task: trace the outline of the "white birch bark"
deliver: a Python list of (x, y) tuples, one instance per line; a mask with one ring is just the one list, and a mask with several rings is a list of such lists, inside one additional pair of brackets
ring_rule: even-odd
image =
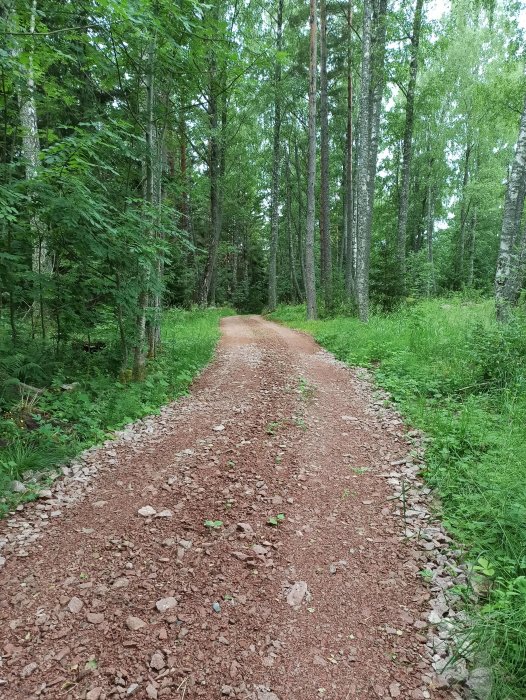
[(505, 200), (496, 271), (495, 282), (496, 315), (498, 320), (504, 322), (509, 320), (511, 308), (513, 302), (512, 298), (517, 262), (514, 250), (514, 242), (517, 236), (517, 212), (523, 208), (525, 193), (523, 185), (526, 174), (526, 99), (525, 99), (521, 117), (517, 142), (508, 182)]
[(316, 84), (317, 62), (317, 0), (310, 0), (310, 51), (309, 74), (309, 106), (308, 129), (308, 175), (307, 198), (307, 215), (305, 253), (305, 282), (307, 306), (307, 319), (314, 319), (317, 315), (314, 248), (315, 208), (316, 147)]

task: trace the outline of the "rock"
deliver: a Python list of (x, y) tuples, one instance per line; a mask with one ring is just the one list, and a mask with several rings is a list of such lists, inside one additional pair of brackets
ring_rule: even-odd
[(149, 699), (153, 700), (157, 700), (158, 696), (158, 693), (156, 688), (155, 688), (151, 683), (146, 686), (146, 694)]
[(6, 561), (5, 557), (0, 556), (0, 568), (1, 568), (5, 565)]
[(221, 432), (225, 430), (225, 426), (221, 424), (220, 424), (213, 427), (213, 430), (217, 432)]
[(12, 491), (16, 493), (24, 493), (27, 491), (27, 487), (21, 482), (17, 480), (13, 480), (15, 481), (12, 481), (10, 486), (11, 490)]
[(139, 688), (139, 684), (137, 683), (132, 683), (127, 689), (126, 693), (126, 697), (130, 697), (134, 695), (137, 691)]
[(400, 692), (400, 683), (394, 682), (389, 685), (389, 691), (390, 695), (392, 698), (396, 698), (400, 697), (401, 693)]
[(490, 669), (483, 667), (473, 669), (470, 674), (466, 684), (472, 693), (473, 697), (479, 700), (489, 700), (492, 694), (493, 681)]
[(44, 489), (39, 492), (39, 497), (45, 499), (51, 499), (53, 496), (53, 494), (51, 490), (47, 489)]
[(275, 693), (271, 691), (267, 688), (263, 686), (256, 686), (255, 690), (255, 694), (253, 696), (253, 700), (281, 700)]
[(171, 518), (172, 516), (173, 515), (171, 510), (167, 509), (164, 510), (156, 514), (156, 517), (159, 518)]
[(246, 523), (238, 523), (237, 525), (237, 529), (241, 531), (244, 534), (249, 536), (254, 535), (254, 531), (250, 524)]
[(132, 631), (136, 631), (146, 626), (146, 623), (141, 619), (137, 617), (129, 616), (126, 620), (126, 626)]
[(220, 613), (221, 611), (221, 607), (219, 603), (220, 602), (214, 602), (212, 606), (213, 611), (217, 613)]
[(102, 688), (98, 687), (96, 687), (92, 689), (86, 694), (86, 700), (98, 700), (101, 696), (102, 692)]
[(38, 667), (37, 663), (36, 662), (32, 662), (28, 664), (22, 669), (22, 670), (20, 674), (22, 678), (26, 678), (30, 676)]
[(165, 667), (166, 663), (164, 657), (162, 653), (158, 651), (153, 654), (150, 661), (150, 667), (158, 671), (160, 671)]
[(114, 581), (112, 585), (112, 589), (116, 589), (125, 588), (129, 585), (129, 579), (125, 577), (119, 577)]
[(83, 601), (77, 597), (75, 596), (73, 597), (72, 597), (68, 603), (68, 609), (74, 614), (75, 614), (79, 613), (83, 606)]
[(257, 545), (253, 545), (252, 549), (256, 555), (260, 556), (264, 556), (268, 553), (268, 549), (265, 547), (255, 544)]
[(310, 599), (310, 595), (308, 591), (308, 587), (306, 581), (297, 581), (292, 587), (286, 598), (288, 604), (295, 608), (300, 606), (304, 598), (308, 600)]
[(86, 616), (87, 621), (91, 623), (92, 624), (99, 624), (103, 622), (104, 620), (104, 614), (102, 613), (96, 613), (88, 612)]
[(156, 510), (152, 507), (148, 505), (142, 507), (138, 510), (138, 514), (143, 517), (148, 517), (153, 516), (156, 514)]
[(178, 543), (180, 546), (187, 550), (191, 548), (192, 546), (192, 541), (181, 539)]
[(159, 612), (163, 613), (176, 607), (177, 605), (177, 600), (173, 597), (168, 597), (161, 599), (156, 602), (156, 607)]
[(94, 508), (100, 508), (104, 507), (107, 503), (107, 501), (101, 500), (100, 501), (94, 502), (93, 505)]

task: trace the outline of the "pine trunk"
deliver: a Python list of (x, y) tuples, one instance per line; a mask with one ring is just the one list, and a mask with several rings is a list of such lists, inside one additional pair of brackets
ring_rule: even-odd
[(325, 309), (332, 309), (332, 258), (330, 224), (329, 179), (329, 138), (328, 115), (328, 87), (327, 64), (328, 55), (327, 48), (327, 13), (326, 0), (320, 0), (320, 131), (320, 240), (321, 262), (321, 284)]
[[(269, 259), (268, 307), (272, 311), (277, 307), (277, 255), (279, 228), (279, 192), (280, 170), (280, 142), (281, 120), (281, 56), (277, 55), (274, 68), (274, 115), (271, 195), (270, 210), (270, 225), (271, 229)], [(276, 47), (277, 54), (282, 51), (282, 36), (283, 0), (278, 0)]]
[(411, 40), (409, 78), (406, 100), (405, 123), (402, 152), (401, 184), (399, 202), (397, 246), (397, 257), (399, 281), (399, 289), (401, 294), (405, 294), (406, 251), (407, 229), (409, 202), (410, 176), (412, 155), (412, 147), (414, 124), (414, 111), (415, 95), (418, 67), (418, 56), (422, 18), (423, 0), (416, 0)]
[(308, 319), (315, 319), (317, 314), (315, 268), (314, 243), (315, 215), (315, 190), (316, 168), (316, 84), (317, 62), (317, 0), (310, 0), (310, 51), (309, 74), (309, 105), (308, 128), (308, 173), (307, 196), (307, 214), (305, 252), (305, 281)]
[(345, 291), (347, 300), (352, 301), (355, 295), (354, 268), (354, 251), (355, 247), (353, 217), (354, 209), (353, 186), (353, 90), (352, 63), (352, 31), (353, 11), (352, 0), (348, 2), (348, 39), (347, 62), (347, 115), (346, 138), (345, 169), (345, 190), (344, 195), (345, 203), (344, 212), (345, 220), (344, 224), (345, 238)]

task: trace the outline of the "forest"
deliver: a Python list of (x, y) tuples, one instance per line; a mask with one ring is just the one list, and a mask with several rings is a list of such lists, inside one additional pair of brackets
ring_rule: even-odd
[(184, 392), (215, 353), (221, 317), (237, 314), (260, 314), (308, 333), (347, 364), (369, 367), (409, 421), (432, 438), (425, 478), (443, 500), (444, 524), (491, 584), (491, 593), (477, 600), (462, 592), (473, 623), (464, 643), (486, 650), (495, 679), (488, 699), (522, 699), (526, 672), (526, 458), (526, 307), (526, 147), (525, 6), (520, 0), (81, 0), (0, 0), (0, 517), (36, 496), (29, 483), (128, 423), (152, 413)]

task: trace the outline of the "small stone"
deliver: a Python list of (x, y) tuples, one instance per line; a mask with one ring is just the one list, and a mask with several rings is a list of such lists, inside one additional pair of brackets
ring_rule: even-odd
[(11, 490), (16, 493), (24, 493), (27, 491), (27, 487), (21, 482), (17, 480), (15, 480), (11, 482)]
[(118, 589), (127, 587), (129, 584), (129, 579), (125, 577), (119, 577), (113, 582), (112, 587), (114, 589)]
[(221, 689), (221, 694), (225, 696), (230, 696), (232, 693), (232, 687), (229, 685), (223, 685)]
[(158, 600), (156, 603), (156, 607), (158, 611), (162, 613), (166, 612), (171, 609), (175, 608), (177, 605), (177, 600), (173, 597), (168, 597)]
[(307, 583), (304, 581), (297, 581), (292, 587), (286, 598), (289, 605), (295, 608), (300, 606), (304, 598), (308, 598), (309, 596)]
[(400, 697), (400, 683), (394, 682), (389, 685), (389, 691), (390, 695), (392, 698), (396, 698)]
[(166, 663), (163, 654), (160, 652), (155, 652), (152, 656), (150, 662), (150, 667), (156, 670), (160, 671), (165, 667)]
[(256, 555), (260, 556), (264, 556), (268, 553), (268, 549), (260, 545), (255, 544), (257, 545), (253, 545), (252, 549)]
[(247, 523), (238, 523), (236, 528), (246, 535), (253, 535), (254, 533), (253, 528)]
[(92, 624), (99, 624), (103, 622), (104, 620), (104, 614), (102, 613), (96, 613), (88, 612), (86, 616), (87, 621), (91, 623)]
[(152, 507), (148, 505), (142, 507), (138, 510), (138, 514), (143, 517), (148, 517), (153, 516), (156, 514), (156, 510)]
[(37, 663), (36, 662), (32, 662), (28, 664), (22, 669), (21, 674), (20, 674), (22, 678), (26, 678), (30, 676), (38, 667)]
[(68, 609), (74, 614), (75, 614), (79, 613), (83, 606), (83, 601), (77, 597), (76, 596), (72, 598), (71, 598), (69, 602), (68, 603)]
[(212, 608), (214, 612), (219, 613), (221, 612), (221, 607), (219, 603), (220, 602), (215, 602), (212, 604)]
[(158, 696), (158, 694), (157, 690), (152, 684), (148, 684), (146, 687), (146, 693), (147, 697), (151, 700), (157, 700)]
[(100, 508), (104, 507), (107, 503), (107, 501), (101, 500), (100, 501), (94, 502), (93, 505), (94, 508)]
[(221, 432), (225, 430), (225, 426), (221, 424), (220, 424), (213, 427), (213, 430), (217, 432)]
[(173, 515), (171, 510), (167, 509), (164, 510), (156, 514), (156, 517), (159, 518), (171, 518), (172, 516)]
[(134, 695), (137, 691), (139, 688), (139, 684), (137, 683), (132, 683), (127, 689), (126, 693), (126, 697), (130, 697)]
[(102, 692), (102, 688), (98, 687), (96, 687), (87, 692), (86, 699), (87, 700), (98, 700), (101, 696)]
[(6, 561), (5, 557), (0, 556), (0, 568), (1, 568), (5, 565)]
[(132, 631), (136, 631), (146, 626), (146, 623), (141, 619), (137, 617), (129, 616), (126, 620), (126, 626)]

